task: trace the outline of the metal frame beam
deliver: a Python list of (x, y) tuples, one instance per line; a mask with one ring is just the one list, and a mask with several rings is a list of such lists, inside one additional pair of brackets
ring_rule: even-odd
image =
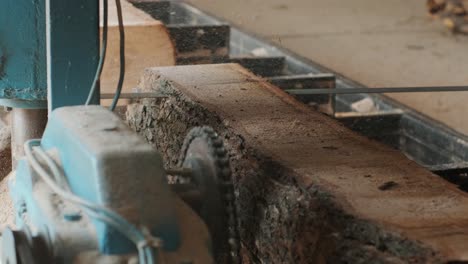
[[(47, 72), (48, 104), (49, 112), (59, 107), (84, 104), (88, 95), (95, 74), (99, 59), (99, 1), (95, 0), (46, 0), (46, 21), (47, 43)], [(93, 104), (99, 104), (99, 90), (98, 88), (94, 96)]]
[(45, 101), (47, 96), (46, 85), (46, 56), (45, 41), (46, 37), (45, 24), (45, 0), (0, 0), (0, 105), (12, 107), (27, 108), (45, 108)]

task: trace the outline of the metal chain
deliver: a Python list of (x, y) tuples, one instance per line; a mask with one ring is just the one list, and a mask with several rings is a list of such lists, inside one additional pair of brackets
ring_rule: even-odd
[(216, 132), (210, 127), (205, 126), (203, 127), (198, 127), (191, 130), (184, 141), (181, 151), (181, 157), (179, 160), (179, 167), (182, 166), (191, 142), (194, 140), (201, 137), (205, 139), (209, 145), (211, 155), (215, 158), (215, 162), (217, 167), (218, 187), (221, 191), (228, 225), (228, 241), (224, 241), (229, 245), (231, 261), (232, 264), (240, 264), (240, 240), (237, 214), (238, 208), (236, 205), (234, 190), (234, 186), (232, 180), (231, 172), (228, 155), (223, 143)]

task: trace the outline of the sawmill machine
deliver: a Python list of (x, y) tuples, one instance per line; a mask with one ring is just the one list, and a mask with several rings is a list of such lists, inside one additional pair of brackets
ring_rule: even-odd
[[(180, 153), (179, 162), (177, 168), (165, 168), (162, 155), (126, 126), (122, 120), (110, 110), (99, 105), (99, 87), (97, 82), (105, 53), (105, 43), (99, 44), (99, 0), (1, 0), (0, 8), (0, 104), (12, 110), (12, 141), (14, 170), (9, 177), (9, 190), (14, 207), (15, 227), (2, 229), (1, 236), (0, 259), (3, 264), (31, 263), (239, 263), (239, 250), (235, 203), (228, 156), (220, 137), (210, 127), (197, 127), (189, 131)], [(120, 5), (116, 0), (120, 23), (122, 74), (124, 71), (124, 35)], [(123, 78), (121, 73), (113, 107), (117, 103)], [(103, 16), (107, 17), (106, 7)]]

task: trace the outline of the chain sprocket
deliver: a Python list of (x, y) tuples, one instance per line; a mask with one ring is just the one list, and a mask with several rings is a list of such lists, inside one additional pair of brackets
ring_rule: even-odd
[(240, 258), (239, 254), (240, 246), (234, 189), (231, 176), (231, 172), (228, 155), (224, 146), (223, 142), (212, 128), (204, 126), (205, 127), (196, 127), (191, 130), (186, 137), (182, 147), (178, 167), (188, 167), (192, 169), (192, 176), (189, 181), (195, 185), (199, 189), (202, 194), (202, 206), (198, 213), (203, 218), (209, 229), (213, 243), (213, 252), (217, 263), (229, 263), (236, 264), (240, 263)]

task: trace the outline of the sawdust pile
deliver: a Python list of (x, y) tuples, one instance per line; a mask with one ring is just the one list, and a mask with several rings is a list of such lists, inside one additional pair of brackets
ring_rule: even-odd
[(11, 136), (10, 127), (8, 123), (2, 117), (0, 112), (0, 180), (2, 180), (11, 170), (11, 147), (10, 149), (11, 141)]
[(14, 209), (13, 204), (9, 195), (8, 186), (8, 181), (11, 176), (10, 174), (9, 176), (5, 177), (0, 183), (0, 228), (2, 229), (7, 226), (13, 227), (14, 225)]
[(9, 196), (8, 187), (8, 180), (11, 176), (7, 176), (11, 171), (11, 151), (10, 147), (11, 143), (11, 134), (9, 118), (9, 114), (3, 111), (0, 111), (0, 229), (7, 225), (11, 226), (14, 222), (14, 215), (13, 206), (11, 200)]
[(427, 7), (430, 14), (436, 19), (440, 19), (451, 31), (455, 33), (459, 33), (468, 35), (468, 0), (427, 0)]

